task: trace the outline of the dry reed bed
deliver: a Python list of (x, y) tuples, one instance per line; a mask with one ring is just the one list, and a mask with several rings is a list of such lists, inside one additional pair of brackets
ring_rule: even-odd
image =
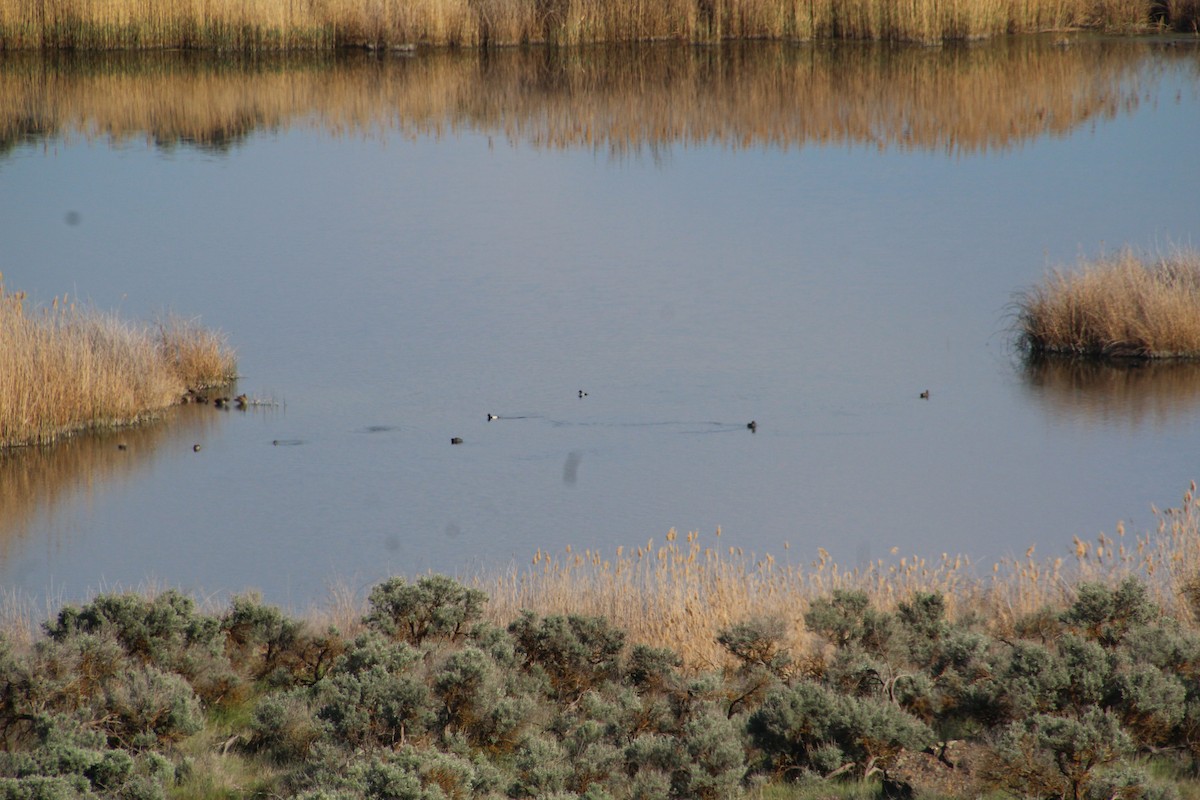
[(709, 42), (731, 39), (815, 40), (831, 38), (931, 42), (1080, 27), (1130, 31), (1158, 25), (1193, 31), (1197, 17), (1197, 0), (953, 0), (658, 0), (652, 3), (629, 0), (0, 0), (0, 47), (7, 49), (95, 49), (198, 48), (249, 51), (404, 45), (477, 46), (537, 43), (577, 44), (658, 40)]
[(441, 54), (417, 59), (201, 62), (174, 54), (120, 55), (61, 61), (25, 56), (10, 57), (0, 76), (0, 149), (47, 137), (106, 137), (117, 142), (144, 137), (168, 146), (179, 142), (222, 149), (258, 130), (310, 125), (334, 135), (417, 136), (467, 129), (541, 147), (583, 147), (620, 154), (676, 145), (719, 143), (732, 148), (791, 147), (831, 143), (968, 153), (1010, 148), (1039, 135), (1064, 135), (1082, 124), (1112, 118), (1133, 108), (1169, 63), (1196, 64), (1178, 48), (1163, 50), (1135, 40), (1057, 48), (1045, 40), (1009, 40), (982, 48), (797, 47), (767, 44), (710, 48), (647, 47), (619, 50), (600, 48), (553, 52), (503, 51), (484, 60)]
[(185, 319), (171, 318), (152, 326), (139, 325), (56, 297), (50, 308), (26, 309), (24, 293), (6, 293), (0, 284), (0, 387), (0, 446), (42, 444), (87, 428), (118, 426), (138, 422), (178, 402), (186, 390), (227, 382), (236, 376), (235, 358), (221, 336)]
[(1063, 355), (1096, 357), (1169, 358), (1200, 358), (1200, 251), (1181, 251), (1148, 263), (1129, 250), (1085, 264), (1071, 273), (1057, 269), (1018, 301), (1018, 324), (1022, 342), (1033, 355)]
[(814, 643), (804, 629), (803, 617), (811, 601), (838, 589), (864, 589), (877, 607), (892, 610), (916, 591), (943, 594), (951, 618), (971, 617), (987, 621), (999, 631), (1010, 631), (1017, 619), (1046, 607), (1060, 607), (1071, 601), (1074, 583), (1081, 580), (1114, 583), (1131, 574), (1144, 579), (1163, 610), (1190, 625), (1198, 624), (1183, 593), (1200, 569), (1200, 507), (1194, 482), (1177, 508), (1154, 511), (1158, 527), (1140, 536), (1127, 536), (1122, 524), (1113, 537), (1102, 534), (1094, 541), (1074, 540), (1073, 554), (1067, 558), (1040, 559), (1030, 547), (1023, 558), (994, 563), (990, 573), (981, 575), (966, 559), (945, 554), (932, 561), (916, 556), (875, 562), (861, 569), (843, 570), (821, 549), (817, 559), (807, 564), (782, 563), (772, 556), (755, 557), (736, 547), (706, 546), (695, 531), (681, 538), (672, 530), (661, 545), (652, 541), (631, 549), (618, 548), (611, 557), (591, 550), (554, 556), (539, 550), (528, 568), (475, 582), (491, 596), (487, 614), (496, 624), (505, 624), (525, 608), (541, 614), (572, 613), (607, 616), (634, 641), (673, 648), (694, 668), (708, 668), (725, 664), (727, 655), (715, 641), (718, 630), (753, 617), (774, 617), (786, 622), (793, 652), (806, 652)]

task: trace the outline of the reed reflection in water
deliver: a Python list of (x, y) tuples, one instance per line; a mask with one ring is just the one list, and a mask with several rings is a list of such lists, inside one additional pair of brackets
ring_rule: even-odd
[(1028, 390), (1051, 415), (1060, 420), (1078, 419), (1089, 425), (1117, 425), (1135, 430), (1148, 426), (1158, 428), (1186, 421), (1200, 409), (1200, 364), (1183, 360), (1107, 362), (1090, 359), (1053, 358), (1033, 358), (1026, 363), (1023, 376)]
[(188, 452), (202, 443), (215, 426), (221, 424), (221, 414), (209, 406), (180, 406), (166, 412), (154, 421), (136, 426), (69, 437), (53, 445), (0, 449), (0, 559), (5, 559), (19, 542), (34, 531), (55, 530), (55, 509), (72, 506), (72, 501), (99, 493), (102, 486), (108, 488), (137, 479), (151, 469), (160, 455), (168, 451)]
[(1080, 126), (1133, 110), (1167, 59), (1185, 59), (1200, 69), (1197, 47), (1164, 48), (1147, 41), (1116, 42), (1081, 39), (1072, 47), (1060, 47), (1047, 38), (1029, 37), (990, 43), (985, 47), (901, 48), (867, 44), (813, 45), (761, 44), (693, 48), (670, 45), (624, 48), (528, 49), (464, 55), (437, 53), (413, 58), (331, 57), (211, 60), (173, 53), (70, 56), (6, 55), (0, 62), (0, 155), (21, 144), (61, 137), (105, 138), (115, 143), (146, 137), (161, 147), (194, 146), (220, 153), (259, 131), (313, 126), (335, 136), (436, 136), (467, 130), (543, 148), (586, 148), (618, 155), (676, 145), (716, 143), (732, 148), (791, 147), (835, 143), (965, 154), (1011, 149), (1037, 136), (1063, 136)]

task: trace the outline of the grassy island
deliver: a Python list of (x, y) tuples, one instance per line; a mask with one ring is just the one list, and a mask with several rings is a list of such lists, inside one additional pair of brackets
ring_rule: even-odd
[(181, 401), (187, 391), (230, 382), (237, 375), (234, 355), (221, 336), (190, 321), (173, 317), (151, 325), (140, 325), (56, 297), (49, 308), (27, 309), (24, 292), (6, 293), (0, 283), (0, 387), (0, 447), (46, 443), (81, 430), (134, 424)]
[(703, 547), (695, 534), (603, 559), (593, 554), (538, 555), (527, 572), (484, 589), (443, 576), (385, 579), (363, 600), (344, 597), (329, 610), (294, 618), (250, 593), (206, 609), (179, 591), (105, 594), (49, 612), (40, 627), (12, 612), (0, 631), (0, 798), (336, 798), (342, 800), (539, 798), (543, 800), (877, 798), (1014, 798), (1080, 800), (1186, 800), (1200, 796), (1200, 508), (1193, 484), (1180, 507), (1160, 512), (1157, 531), (1075, 543), (1075, 566), (1027, 561), (997, 566), (988, 580), (973, 577), (954, 560), (931, 566), (918, 559), (842, 572), (825, 557), (802, 568)]
[(1160, 359), (1167, 358), (1200, 358), (1200, 252), (1186, 251), (1148, 263), (1129, 251), (1086, 264), (1074, 272), (1055, 271), (1018, 301), (1018, 322), (1021, 339), (1031, 356), (1060, 355), (1108, 358)]
[(560, 45), (665, 40), (708, 43), (731, 39), (817, 40), (822, 39), (862, 39), (932, 43), (1009, 34), (1074, 29), (1131, 32), (1162, 30), (1195, 32), (1200, 0), (803, 0), (658, 0), (648, 3), (637, 0), (263, 0), (0, 0), (0, 49), (63, 49), (67, 50), (171, 48), (254, 51), (363, 47), (409, 51), (418, 46), (482, 47), (546, 43)]

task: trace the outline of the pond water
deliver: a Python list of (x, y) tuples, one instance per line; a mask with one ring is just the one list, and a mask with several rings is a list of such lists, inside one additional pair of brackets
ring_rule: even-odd
[(390, 574), (472, 574), (528, 564), (535, 550), (614, 550), (693, 530), (707, 542), (805, 563), (822, 547), (846, 567), (898, 554), (967, 554), (981, 569), (1010, 554), (1067, 555), (1073, 537), (1148, 529), (1200, 473), (1200, 371), (1188, 364), (1135, 369), (1025, 365), (1012, 348), (1012, 300), (1053, 268), (1128, 246), (1149, 255), (1200, 243), (1200, 48), (1191, 42), (1034, 38), (946, 48), (786, 45), (690, 47), (224, 60), (169, 53), (68, 59), (15, 54), (0, 59), (0, 264), (5, 286), (43, 304), (64, 293), (139, 320), (174, 311), (224, 331), (239, 353), (239, 390), (265, 402), (245, 412), (183, 407), (154, 425), (0, 456), (0, 585), (38, 599), (155, 582), (211, 596), (259, 588), (269, 601), (294, 607), (321, 601), (333, 581), (361, 589)]

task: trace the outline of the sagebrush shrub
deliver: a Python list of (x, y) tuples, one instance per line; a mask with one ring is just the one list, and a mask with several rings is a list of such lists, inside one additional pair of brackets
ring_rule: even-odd
[(1145, 585), (1135, 577), (1128, 577), (1113, 590), (1101, 583), (1084, 582), (1076, 586), (1077, 598), (1061, 616), (1064, 623), (1106, 647), (1115, 647), (1131, 629), (1148, 624), (1156, 620), (1159, 615), (1157, 607), (1150, 601)]
[(470, 624), (481, 616), (487, 597), (482, 591), (466, 587), (446, 576), (435, 575), (422, 578), (413, 585), (399, 576), (374, 586), (367, 601), (371, 609), (364, 619), (365, 625), (418, 646), (428, 637), (458, 639), (468, 632)]
[(1101, 768), (1117, 763), (1132, 751), (1132, 743), (1115, 716), (1094, 707), (1077, 716), (1036, 714), (1010, 725), (999, 738), (993, 750), (992, 762), (983, 770), (993, 784), (1025, 796), (1070, 798), (1076, 800), (1086, 797), (1091, 783)]
[(509, 625), (509, 630), (526, 659), (544, 671), (559, 699), (569, 701), (604, 682), (617, 679), (621, 672), (625, 634), (603, 618), (579, 616), (550, 616), (539, 620), (533, 613), (527, 611)]
[(408, 737), (418, 737), (426, 733), (436, 722), (437, 715), (429, 687), (416, 668), (422, 661), (422, 654), (410, 645), (385, 638), (377, 633), (369, 632), (358, 637), (329, 674), (314, 686), (314, 692), (322, 700), (316, 716), (330, 724), (334, 734), (349, 745), (391, 746), (402, 743)]
[(755, 745), (762, 750), (775, 769), (785, 773), (817, 769), (814, 755), (820, 750), (822, 762), (827, 758), (826, 746), (836, 744), (852, 766), (863, 773), (877, 766), (884, 766), (904, 749), (922, 749), (935, 741), (934, 733), (924, 723), (892, 704), (871, 698), (856, 698), (839, 694), (812, 681), (800, 681), (796, 685), (775, 690), (766, 697), (761, 708), (749, 716), (747, 729)]

